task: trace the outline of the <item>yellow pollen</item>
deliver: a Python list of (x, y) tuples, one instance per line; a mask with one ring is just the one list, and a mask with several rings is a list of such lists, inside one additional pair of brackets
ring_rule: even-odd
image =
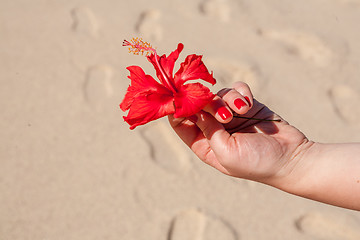
[(152, 53), (156, 54), (156, 50), (152, 47), (150, 43), (143, 41), (142, 38), (133, 38), (129, 41), (125, 40), (124, 39), (123, 46), (129, 46), (129, 53), (132, 53), (136, 55), (140, 55), (138, 54), (144, 55), (144, 52), (146, 56), (147, 56)]

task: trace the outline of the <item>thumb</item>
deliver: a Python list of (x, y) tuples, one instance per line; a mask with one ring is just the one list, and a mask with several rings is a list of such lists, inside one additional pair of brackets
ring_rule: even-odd
[(196, 122), (196, 124), (202, 132), (204, 136), (208, 139), (210, 145), (216, 156), (217, 155), (224, 154), (229, 150), (228, 145), (232, 138), (230, 134), (226, 131), (223, 125), (219, 122), (210, 114), (206, 112), (202, 111), (201, 112), (197, 114), (198, 118)]

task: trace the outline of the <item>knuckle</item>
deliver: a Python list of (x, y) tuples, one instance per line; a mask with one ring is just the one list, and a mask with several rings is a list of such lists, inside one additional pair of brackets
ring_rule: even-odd
[(220, 90), (217, 92), (217, 95), (220, 97), (222, 97), (228, 93), (228, 92), (232, 90), (231, 88), (224, 88)]
[(244, 82), (240, 81), (239, 82), (235, 82), (233, 86), (235, 88), (233, 89), (241, 90), (239, 89), (245, 90), (243, 89), (249, 90), (250, 88), (248, 84)]

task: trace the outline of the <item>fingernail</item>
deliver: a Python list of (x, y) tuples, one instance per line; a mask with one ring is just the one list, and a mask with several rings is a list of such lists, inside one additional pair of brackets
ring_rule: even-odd
[(238, 98), (234, 101), (234, 105), (239, 109), (243, 108), (242, 107), (247, 105), (242, 99)]
[(199, 118), (195, 115), (192, 115), (188, 117), (188, 121), (189, 119), (192, 123), (196, 124), (196, 123), (198, 119)]
[(250, 99), (248, 99), (250, 98), (246, 96), (243, 98), (245, 98), (250, 108), (252, 106), (251, 103)]
[(223, 120), (225, 120), (232, 116), (231, 112), (224, 106), (218, 109), (218, 113)]

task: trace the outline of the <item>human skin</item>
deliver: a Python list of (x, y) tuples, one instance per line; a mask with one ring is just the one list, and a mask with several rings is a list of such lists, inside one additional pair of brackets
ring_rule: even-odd
[[(325, 144), (311, 141), (302, 133), (264, 105), (253, 98), (249, 86), (242, 82), (236, 82), (232, 88), (222, 89), (210, 104), (197, 114), (188, 118), (177, 119), (170, 115), (169, 122), (178, 135), (203, 162), (230, 176), (247, 179), (263, 183), (293, 194), (321, 202), (355, 210), (360, 210), (360, 143)], [(233, 117), (235, 115), (263, 119), (281, 120), (280, 122), (272, 121), (251, 120)]]

